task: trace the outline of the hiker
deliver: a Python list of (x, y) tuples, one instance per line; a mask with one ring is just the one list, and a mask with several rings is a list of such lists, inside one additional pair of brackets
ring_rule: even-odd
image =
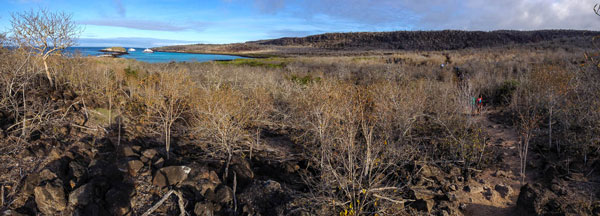
[(482, 110), (483, 105), (482, 100), (482, 96), (478, 97), (480, 98), (477, 98), (476, 102), (477, 106), (477, 113), (480, 114)]
[(477, 98), (475, 97), (471, 97), (471, 112), (473, 115), (476, 111), (476, 107), (477, 103), (476, 104)]

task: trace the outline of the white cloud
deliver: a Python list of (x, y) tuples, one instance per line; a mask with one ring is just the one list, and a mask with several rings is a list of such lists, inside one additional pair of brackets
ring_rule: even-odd
[(79, 22), (79, 24), (87, 25), (104, 26), (121, 27), (125, 28), (142, 30), (163, 31), (169, 31), (173, 32), (189, 30), (200, 31), (204, 31), (208, 23), (206, 22), (189, 21), (184, 24), (177, 24), (158, 21), (150, 20), (144, 20), (122, 19), (100, 19), (96, 20), (84, 20)]
[(260, 5), (260, 11), (271, 13), (286, 11), (295, 11), (294, 15), (310, 19), (322, 15), (366, 25), (387, 26), (399, 26), (414, 25), (416, 29), (456, 29), (479, 30), (512, 29), (526, 30), (541, 29), (583, 29), (596, 30), (600, 29), (600, 18), (594, 14), (593, 10), (596, 0), (464, 0), (407, 0), (403, 1), (389, 0), (348, 0), (344, 1), (336, 0), (253, 0), (256, 5)]

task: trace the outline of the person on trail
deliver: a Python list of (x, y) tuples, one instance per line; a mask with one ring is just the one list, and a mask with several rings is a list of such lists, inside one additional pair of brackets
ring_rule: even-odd
[(471, 109), (472, 113), (471, 111), (472, 114), (476, 112), (476, 104), (477, 106), (476, 101), (477, 101), (476, 97), (471, 97)]
[(477, 98), (476, 102), (477, 106), (477, 113), (480, 114), (482, 110), (483, 105), (482, 100), (482, 96), (478, 97), (480, 98)]

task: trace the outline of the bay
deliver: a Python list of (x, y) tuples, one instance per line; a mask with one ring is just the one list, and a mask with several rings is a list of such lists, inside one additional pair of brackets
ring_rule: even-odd
[[(157, 63), (180, 62), (204, 62), (216, 60), (232, 60), (246, 57), (226, 55), (208, 54), (177, 53), (173, 52), (163, 52), (145, 53), (142, 51), (146, 48), (134, 48), (136, 51), (129, 52), (129, 54), (122, 55), (118, 58), (134, 59), (140, 61), (152, 63)], [(107, 47), (68, 47), (65, 51), (72, 54), (80, 54), (83, 56), (98, 56), (106, 53), (99, 51)], [(131, 47), (126, 47), (127, 50)]]

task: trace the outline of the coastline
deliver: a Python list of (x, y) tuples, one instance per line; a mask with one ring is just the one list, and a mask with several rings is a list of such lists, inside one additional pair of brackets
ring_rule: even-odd
[(177, 61), (175, 62), (189, 62), (193, 61), (204, 62), (215, 60), (223, 60), (243, 58), (257, 58), (252, 56), (226, 55), (213, 53), (209, 54), (180, 52), (162, 51), (157, 51), (152, 54), (140, 52), (144, 49), (133, 52), (116, 52), (113, 50), (108, 50), (103, 47), (70, 47), (66, 52), (75, 54), (79, 54), (82, 56), (87, 56), (107, 58), (111, 58), (132, 59), (144, 62), (157, 63)]
[(264, 58), (277, 57), (281, 57), (280, 55), (272, 54), (242, 54), (238, 53), (220, 52), (210, 52), (204, 51), (206, 52), (190, 51), (183, 51), (165, 50), (158, 48), (150, 48), (155, 51), (153, 52), (175, 53), (196, 54), (220, 55), (231, 56), (239, 57), (252, 58)]

